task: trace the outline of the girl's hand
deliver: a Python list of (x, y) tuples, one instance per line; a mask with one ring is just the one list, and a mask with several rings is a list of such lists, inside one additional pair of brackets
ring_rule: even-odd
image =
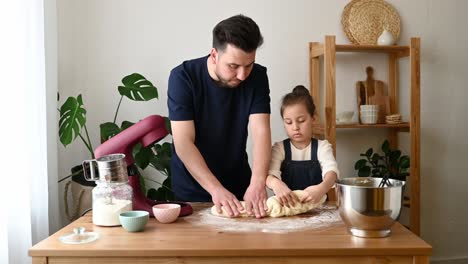
[(295, 203), (299, 202), (299, 200), (297, 196), (292, 192), (284, 182), (280, 181), (278, 181), (273, 188), (272, 188), (279, 201), (279, 203), (283, 206), (290, 207), (295, 205)]
[(302, 196), (301, 203), (308, 202), (316, 203), (317, 202), (325, 195), (327, 191), (322, 188), (322, 186), (318, 185), (314, 185), (310, 186), (303, 190), (305, 191), (307, 195), (303, 197)]

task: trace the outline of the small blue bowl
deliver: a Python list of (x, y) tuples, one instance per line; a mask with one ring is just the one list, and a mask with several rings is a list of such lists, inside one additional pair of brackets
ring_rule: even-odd
[(146, 224), (147, 224), (149, 217), (149, 213), (146, 211), (128, 211), (120, 214), (119, 217), (120, 222), (123, 228), (129, 232), (136, 232), (143, 231)]

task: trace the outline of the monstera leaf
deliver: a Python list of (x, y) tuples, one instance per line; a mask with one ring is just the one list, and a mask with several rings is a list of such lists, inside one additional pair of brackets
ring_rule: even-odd
[(149, 189), (147, 193), (147, 197), (150, 199), (160, 201), (173, 201), (175, 200), (174, 193), (170, 190), (171, 185), (171, 181), (169, 177), (161, 184), (164, 186), (159, 187), (157, 190), (153, 188)]
[(86, 123), (86, 111), (83, 107), (83, 103), (81, 94), (76, 97), (78, 98), (69, 97), (60, 109), (59, 132), (59, 136), (61, 143), (65, 146), (69, 145), (80, 133), (81, 129)]
[(110, 122), (108, 122), (100, 124), (100, 129), (101, 143), (102, 143), (121, 132), (120, 128), (114, 123)]
[(120, 128), (119, 129), (118, 125), (112, 122), (108, 122), (100, 124), (100, 129), (101, 143), (102, 143), (113, 137), (121, 132), (134, 124), (134, 123), (127, 121), (123, 121)]
[(171, 152), (172, 144), (166, 142), (161, 145), (157, 144), (156, 143), (155, 148), (157, 155), (154, 156), (150, 162), (157, 170), (163, 172), (167, 175), (170, 175), (170, 168)]
[(143, 76), (137, 73), (132, 74), (127, 76), (122, 79), (123, 86), (119, 86), (118, 89), (119, 93), (123, 96), (125, 96), (130, 99), (136, 101), (148, 101), (154, 98), (158, 98), (158, 92), (156, 87), (149, 81)]

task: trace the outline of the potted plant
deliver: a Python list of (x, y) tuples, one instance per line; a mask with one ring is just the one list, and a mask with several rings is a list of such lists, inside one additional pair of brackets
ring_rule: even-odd
[[(145, 179), (155, 182), (161, 186), (157, 189), (150, 188), (146, 193), (149, 199), (166, 200), (173, 200), (174, 196), (171, 188), (170, 169), (171, 143), (155, 144), (155, 152), (148, 148), (143, 148), (140, 143), (134, 146), (133, 153), (137, 166), (142, 170), (151, 166), (167, 177), (162, 183), (148, 177), (141, 177), (142, 190), (145, 192)], [(118, 91), (121, 96), (119, 101), (112, 121), (100, 124), (100, 142), (102, 143), (134, 124), (134, 122), (126, 121), (121, 122), (120, 127), (117, 123), (119, 109), (124, 97), (134, 101), (148, 101), (159, 97), (157, 89), (152, 83), (139, 73), (134, 73), (126, 76), (122, 80), (122, 85), (118, 86)], [(60, 106), (59, 135), (60, 142), (66, 147), (79, 137), (88, 150), (92, 159), (94, 159), (94, 148), (90, 139), (87, 127), (86, 120), (87, 111), (84, 105), (82, 95), (80, 94), (76, 97), (71, 96)], [(60, 179), (59, 182), (63, 181), (71, 177), (75, 180), (81, 183), (85, 182), (81, 165), (78, 165), (72, 168), (72, 174)], [(166, 126), (171, 134), (170, 123), (166, 116)]]
[(401, 150), (392, 150), (387, 139), (382, 143), (381, 149), (384, 154), (382, 155), (373, 151), (373, 148), (369, 148), (365, 153), (359, 155), (366, 158), (358, 160), (355, 164), (355, 168), (358, 172), (358, 177), (377, 177), (383, 179), (381, 183), (383, 185), (391, 184), (387, 179), (393, 179), (403, 181), (405, 181), (407, 176), (409, 176), (408, 170), (410, 166), (410, 158), (406, 155), (401, 155)]

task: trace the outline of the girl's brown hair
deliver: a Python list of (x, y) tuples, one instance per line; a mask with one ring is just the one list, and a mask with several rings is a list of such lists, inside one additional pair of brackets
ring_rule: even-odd
[(297, 85), (291, 92), (287, 94), (283, 97), (280, 111), (281, 117), (283, 117), (283, 113), (285, 108), (292, 105), (299, 104), (303, 104), (305, 105), (307, 110), (312, 117), (314, 116), (315, 112), (315, 106), (312, 97), (309, 92), (307, 88), (302, 85)]

